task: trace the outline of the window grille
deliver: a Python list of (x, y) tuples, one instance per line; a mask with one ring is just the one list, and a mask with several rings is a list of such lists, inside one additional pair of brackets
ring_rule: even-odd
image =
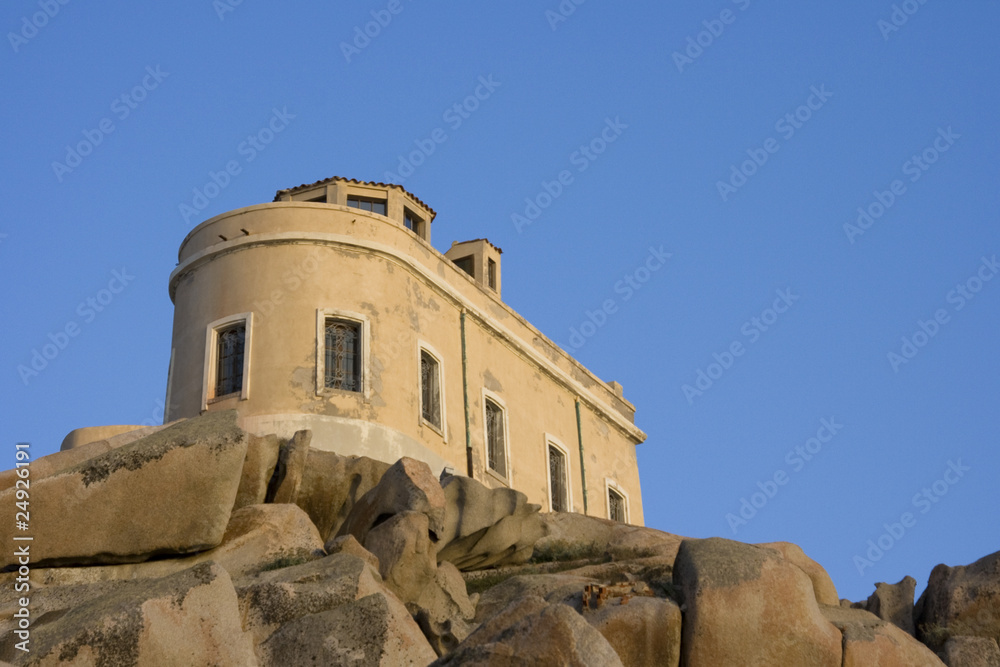
[(551, 510), (555, 512), (564, 512), (568, 510), (567, 491), (567, 485), (566, 458), (564, 453), (555, 446), (549, 445), (549, 465), (551, 500)]
[(613, 489), (608, 488), (609, 519), (615, 521), (626, 523), (626, 505), (624, 496)]
[(506, 464), (506, 457), (504, 437), (504, 414), (502, 408), (487, 399), (485, 403), (488, 463), (489, 468), (504, 477), (507, 477)]
[(425, 351), (421, 351), (421, 389), (422, 415), (425, 420), (441, 429), (441, 399), (439, 365), (433, 357)]
[(220, 397), (242, 391), (246, 328), (243, 322), (217, 331), (217, 359), (215, 396)]
[(358, 392), (362, 391), (361, 369), (362, 365), (361, 334), (361, 325), (356, 322), (334, 319), (327, 319), (325, 325), (325, 387)]

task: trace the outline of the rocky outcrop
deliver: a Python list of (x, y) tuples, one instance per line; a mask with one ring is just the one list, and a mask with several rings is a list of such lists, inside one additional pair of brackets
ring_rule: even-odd
[(447, 561), (464, 571), (524, 563), (530, 558), (534, 545), (545, 533), (538, 511), (540, 506), (526, 503), (527, 498), (523, 493), (505, 488), (491, 489), (471, 478), (451, 475), (442, 482), (446, 504), (443, 526), (438, 535), (441, 547), (437, 557), (439, 561)]
[(674, 569), (674, 583), (681, 595), (685, 611), (681, 647), (683, 663), (689, 667), (728, 665), (805, 665), (841, 667), (841, 633), (821, 615), (810, 579), (801, 570), (770, 549), (714, 538), (700, 540), (684, 540), (679, 549)]
[(276, 464), (266, 496), (266, 501), (276, 503), (295, 503), (297, 499), (304, 474), (312, 435), (311, 431), (297, 431), (290, 440), (280, 445)]
[(953, 636), (967, 636), (991, 638), (1000, 643), (1000, 552), (996, 552), (966, 566), (950, 567), (941, 563), (932, 570), (927, 587), (916, 604), (914, 612), (919, 638), (936, 650), (941, 650), (946, 640)]
[(823, 608), (823, 615), (843, 633), (843, 667), (943, 667), (941, 660), (925, 646), (893, 624), (884, 621), (864, 610), (828, 606)]
[(248, 444), (235, 503), (234, 510), (247, 506), (265, 503), (269, 483), (273, 476), (278, 461), (280, 446), (280, 441), (275, 434), (259, 437), (248, 433)]
[[(30, 652), (17, 651), (11, 642), (0, 643), (0, 657), (17, 665), (257, 665), (249, 637), (242, 630), (235, 591), (227, 571), (213, 563), (204, 563), (162, 579), (117, 582), (113, 590), (92, 597), (81, 591), (61, 609), (54, 609), (37, 620), (32, 626)], [(34, 596), (46, 597), (43, 591)]]
[(815, 597), (818, 603), (837, 606), (839, 602), (839, 597), (831, 578), (823, 567), (808, 557), (800, 547), (794, 544), (786, 542), (763, 543), (757, 546), (773, 549), (778, 552), (783, 558), (797, 567), (807, 575), (812, 583)]
[(678, 605), (673, 600), (650, 597), (618, 597), (608, 602), (596, 611), (584, 613), (584, 618), (602, 634), (618, 655), (624, 667), (677, 667), (680, 661), (682, 614)]
[(337, 535), (354, 504), (376, 485), (390, 466), (386, 463), (366, 457), (344, 456), (310, 447), (295, 502), (309, 515), (325, 542)]
[(945, 643), (942, 653), (942, 658), (948, 667), (997, 667), (1000, 663), (1000, 647), (995, 639), (980, 637), (957, 636), (949, 638)]
[(387, 470), (376, 486), (362, 496), (353, 507), (339, 531), (339, 535), (351, 534), (364, 546), (368, 532), (377, 525), (398, 514), (409, 511), (422, 513), (427, 517), (429, 534), (434, 542), (438, 541), (444, 525), (445, 507), (445, 498), (442, 488), (425, 463), (404, 457)]
[[(219, 412), (186, 421), (129, 444), (105, 452), (47, 477), (32, 476), (31, 503), (32, 559), (36, 566), (105, 563), (137, 562), (156, 556), (192, 553), (217, 546), (222, 540), (236, 497), (247, 448), (247, 435), (236, 426), (236, 412)], [(15, 526), (14, 488), (0, 492), (0, 521), (7, 526)], [(0, 554), (0, 568), (14, 565), (13, 549)]]
[(915, 637), (915, 628), (913, 616), (914, 598), (916, 580), (909, 576), (905, 576), (901, 581), (895, 584), (876, 583), (876, 590), (867, 600), (865, 604), (866, 610), (881, 619), (892, 623), (910, 635)]
[(578, 613), (565, 605), (547, 603), (537, 596), (529, 596), (514, 602), (484, 623), (451, 653), (438, 661), (433, 665), (499, 665), (510, 664), (533, 665), (563, 665), (577, 667), (610, 667), (621, 666), (622, 662), (606, 639)]

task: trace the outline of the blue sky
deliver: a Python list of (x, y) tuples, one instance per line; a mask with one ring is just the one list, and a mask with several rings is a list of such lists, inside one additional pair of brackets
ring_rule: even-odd
[(559, 0), (476, 4), (381, 1), (335, 5), (221, 0), (156, 5), (15, 0), (0, 11), (6, 41), (0, 63), (4, 85), (0, 242), (2, 305), (2, 441), (11, 467), (14, 442), (30, 441), (36, 456), (55, 451), (67, 431), (84, 425), (155, 422), (164, 398), (173, 315), (166, 284), (182, 237), (199, 221), (231, 209), (272, 200), (275, 190), (336, 175), (368, 180), (396, 179), (439, 212), (432, 234), (440, 251), (455, 240), (485, 236), (504, 249), (504, 300), (604, 379), (621, 381), (649, 438), (638, 450), (647, 525), (687, 536), (797, 542), (830, 572), (843, 598), (864, 599), (876, 583), (914, 575), (921, 589), (935, 563), (965, 564), (997, 549), (1000, 295), (997, 167), (1000, 4), (989, 2), (766, 3), (753, 0), (670, 3)]

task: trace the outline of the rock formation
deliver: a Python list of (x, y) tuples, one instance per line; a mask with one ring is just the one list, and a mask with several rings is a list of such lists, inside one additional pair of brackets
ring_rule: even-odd
[[(1000, 664), (1000, 552), (963, 567), (936, 566), (926, 590), (914, 607), (915, 579), (880, 585), (865, 603), (841, 602), (827, 572), (793, 543), (750, 545), (718, 538), (689, 539), (655, 530), (569, 513), (543, 514), (520, 493), (455, 475), (438, 482), (426, 464), (405, 458), (391, 465), (362, 457), (346, 457), (312, 447), (312, 433), (303, 430), (289, 440), (248, 435), (237, 426), (235, 414), (222, 412), (79, 446), (31, 462), (31, 553), (29, 589), (16, 591), (20, 564), (8, 549), (0, 560), (0, 665), (442, 665), (717, 666), (736, 665), (925, 666), (974, 667)], [(16, 473), (0, 472), (0, 521), (13, 526)]]

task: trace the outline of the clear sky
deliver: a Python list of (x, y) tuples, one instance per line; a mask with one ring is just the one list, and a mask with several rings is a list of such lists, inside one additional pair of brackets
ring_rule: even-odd
[(0, 11), (3, 32), (0, 261), (2, 300), (2, 468), (12, 467), (14, 442), (30, 441), (36, 456), (55, 451), (68, 430), (87, 425), (151, 423), (161, 418), (173, 321), (166, 283), (181, 240), (195, 224), (221, 212), (271, 200), (276, 190), (333, 176), (398, 181), (439, 212), (432, 234), (438, 250), (459, 239), (486, 237), (504, 249), (504, 300), (604, 379), (621, 381), (649, 440), (638, 449), (647, 525), (683, 535), (797, 543), (828, 569), (843, 597), (864, 599), (876, 583), (913, 575), (922, 589), (935, 563), (965, 564), (1000, 548), (998, 470), (1000, 285), (997, 169), (1000, 4), (983, 0), (807, 3), (718, 0), (681, 3), (560, 0), (471, 4), (378, 0), (359, 3), (266, 3), (250, 0), (149, 3), (11, 0)]

